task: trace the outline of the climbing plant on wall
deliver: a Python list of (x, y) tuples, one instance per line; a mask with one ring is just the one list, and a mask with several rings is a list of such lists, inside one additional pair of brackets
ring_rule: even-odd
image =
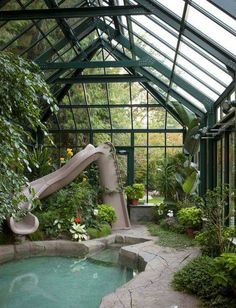
[(0, 225), (8, 215), (17, 215), (17, 205), (24, 198), (20, 193), (23, 186), (27, 185), (27, 179), (23, 173), (25, 168), (30, 169), (28, 159), (27, 143), (30, 142), (31, 136), (29, 129), (32, 131), (39, 129), (46, 132), (46, 128), (40, 120), (43, 105), (50, 105), (53, 111), (56, 109), (52, 95), (41, 74), (39, 74), (39, 68), (33, 63), (24, 60), (9, 53), (0, 53), (0, 122), (0, 215)]

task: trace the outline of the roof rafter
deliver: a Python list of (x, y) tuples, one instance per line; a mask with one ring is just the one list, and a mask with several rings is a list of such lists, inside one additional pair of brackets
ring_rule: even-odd
[[(174, 82), (179, 86), (198, 100), (207, 108), (210, 108), (213, 102), (210, 98), (205, 95), (196, 88), (186, 81), (181, 77), (175, 74), (173, 76), (173, 82)], [(148, 58), (152, 62), (152, 66), (159, 72), (169, 79), (171, 76), (171, 70), (155, 58), (148, 54), (141, 48), (136, 45), (135, 46), (135, 51), (137, 56), (141, 58)], [(103, 31), (111, 36), (119, 43), (124, 47), (130, 50), (130, 45), (129, 41), (126, 37), (121, 34), (117, 36), (116, 37), (115, 32), (113, 28), (109, 26), (104, 24), (101, 20), (97, 20), (96, 23), (99, 29)]]
[[(220, 61), (233, 70), (236, 70), (236, 58), (225, 49), (221, 46), (189, 24), (185, 24), (184, 35), (189, 39), (195, 43), (213, 56)], [(163, 6), (158, 3), (151, 0), (136, 0), (136, 2), (148, 9), (159, 18), (175, 29), (177, 31), (179, 31), (180, 24), (181, 22), (181, 18)]]
[(107, 16), (112, 16), (135, 15), (147, 15), (152, 13), (149, 10), (140, 5), (133, 5), (131, 6), (116, 6), (108, 7), (110, 6), (96, 7), (91, 7), (69, 8), (63, 8), (41, 9), (28, 10), (5, 11), (0, 11), (0, 21), (17, 20), (45, 19), (60, 18), (88, 17)]
[(109, 74), (101, 75), (103, 74), (100, 74), (96, 75), (85, 75), (79, 76), (75, 78), (59, 78), (53, 81), (53, 83), (62, 84), (67, 84), (86, 83), (110, 83), (131, 82), (143, 82), (148, 80), (145, 77), (141, 76), (125, 74)]
[(219, 9), (223, 11), (230, 16), (235, 19), (236, 17), (236, 2), (234, 1), (218, 0), (206, 0), (211, 3), (215, 6), (219, 8)]
[[(186, 107), (191, 110), (197, 115), (200, 117), (204, 117), (204, 112), (199, 109), (178, 93), (173, 89), (171, 89), (170, 93), (175, 99), (181, 103)], [(143, 75), (143, 76), (147, 78), (159, 87), (165, 92), (167, 92), (168, 88), (168, 87), (164, 82), (153, 75), (143, 68), (137, 68), (136, 71)], [(117, 59), (122, 60), (129, 59), (128, 57), (119, 50), (112, 48), (109, 43), (104, 40), (103, 43), (104, 47), (108, 50), (112, 52), (112, 53)], [(164, 98), (157, 100), (164, 105), (162, 106), (165, 107), (165, 102)], [(159, 97), (161, 97), (160, 95), (159, 93)]]
[(85, 61), (81, 62), (77, 61), (63, 62), (45, 63), (38, 63), (41, 69), (45, 70), (58, 69), (66, 69), (87, 68), (99, 68), (120, 67), (142, 67), (151, 66), (150, 61), (146, 61), (144, 58), (143, 60), (139, 60), (115, 61)]

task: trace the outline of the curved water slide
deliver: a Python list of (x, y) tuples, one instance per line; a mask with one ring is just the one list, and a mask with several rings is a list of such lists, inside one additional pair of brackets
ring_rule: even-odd
[[(101, 185), (104, 189), (103, 198), (103, 202), (111, 204), (115, 208), (118, 219), (113, 226), (114, 230), (130, 228), (130, 223), (125, 200), (123, 192), (119, 190), (119, 176), (117, 162), (114, 150), (113, 145), (109, 143), (105, 143), (96, 148), (90, 144), (86, 146), (86, 148), (75, 155), (63, 166), (54, 172), (30, 183), (30, 187), (34, 189), (35, 197), (42, 199), (48, 196), (62, 188), (71, 182), (89, 165), (96, 160), (99, 168)], [(29, 212), (29, 213), (20, 220), (10, 217), (8, 221), (11, 229), (14, 233), (21, 235), (26, 235), (35, 232), (38, 228), (39, 222), (36, 216)], [(28, 198), (29, 202), (23, 202), (18, 206), (30, 210), (32, 206), (30, 200), (32, 200), (33, 196), (28, 187), (23, 190), (23, 194)]]

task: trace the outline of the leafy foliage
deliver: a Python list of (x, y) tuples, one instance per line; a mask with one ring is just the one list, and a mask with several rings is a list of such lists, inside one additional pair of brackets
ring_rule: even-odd
[(116, 221), (117, 219), (116, 213), (114, 208), (111, 205), (107, 204), (100, 204), (102, 205), (98, 205), (98, 213), (97, 217), (100, 222), (105, 223), (111, 224), (111, 223)]
[(232, 288), (236, 288), (236, 253), (224, 253), (219, 257), (215, 258), (214, 263), (215, 266), (213, 278), (215, 283), (220, 285), (234, 287)]
[(139, 199), (143, 198), (144, 194), (144, 185), (142, 184), (136, 183), (130, 186), (127, 186), (125, 189), (125, 193), (127, 194), (127, 198), (130, 200), (135, 199)]
[[(31, 171), (29, 165), (26, 142), (32, 138), (26, 128), (36, 131), (39, 129), (46, 133), (46, 127), (41, 123), (40, 119), (42, 110), (40, 106), (44, 104), (48, 105), (55, 111), (52, 97), (43, 77), (39, 72), (39, 68), (34, 64), (7, 53), (0, 53), (0, 81), (1, 85), (0, 92), (0, 99), (1, 103), (0, 112), (0, 167), (1, 171), (0, 178), (0, 224), (8, 215), (17, 215), (18, 209), (17, 204), (26, 198), (21, 195), (22, 187), (27, 185), (28, 179), (22, 174), (25, 168)], [(38, 103), (41, 99), (41, 104)]]
[(86, 240), (88, 239), (87, 232), (85, 228), (85, 225), (81, 225), (76, 223), (73, 223), (70, 229), (71, 230), (69, 230), (72, 235), (72, 239), (79, 241)]
[(91, 227), (87, 229), (87, 232), (91, 239), (102, 237), (104, 237), (110, 234), (111, 234), (111, 226), (108, 224), (102, 224), (99, 226), (96, 227), (98, 228), (93, 228)]
[(196, 207), (190, 207), (188, 208), (184, 208), (179, 211), (177, 215), (178, 219), (178, 220), (180, 223), (181, 224), (187, 228), (199, 228), (202, 222), (202, 210)]
[(84, 182), (78, 183), (74, 182), (42, 201), (41, 211), (36, 212), (36, 216), (38, 216), (40, 222), (39, 229), (45, 233), (49, 237), (56, 237), (63, 232), (68, 234), (69, 229), (71, 228), (71, 224), (75, 218), (80, 218), (81, 223), (88, 227), (97, 225), (94, 214), (94, 210), (96, 207), (96, 192), (87, 181), (82, 181)]
[(208, 190), (204, 198), (196, 197), (196, 201), (199, 207), (202, 209), (204, 218), (204, 228), (203, 232), (198, 235), (196, 239), (201, 246), (203, 253), (212, 256), (218, 256), (224, 252), (229, 245), (232, 238), (235, 232), (233, 229), (227, 228), (225, 226), (227, 218), (225, 215), (224, 211), (226, 204), (227, 196), (229, 192), (228, 187), (224, 186), (225, 187), (217, 187), (212, 190)]
[(42, 147), (37, 147), (32, 149), (28, 156), (29, 158), (29, 166), (31, 170), (31, 172), (27, 172), (27, 176), (30, 181), (32, 181), (44, 176), (52, 172), (56, 169), (52, 162), (50, 150), (48, 148)]
[(218, 284), (213, 283), (212, 274), (215, 270), (215, 263), (213, 258), (205, 256), (202, 256), (197, 258), (189, 263), (182, 269), (174, 275), (174, 278), (172, 283), (175, 289), (179, 291), (184, 291), (198, 296), (207, 303), (209, 307), (222, 308), (220, 307), (229, 308), (234, 307), (234, 303), (235, 303), (231, 289), (224, 289)]
[(191, 156), (193, 156), (198, 152), (200, 143), (200, 135), (198, 134), (199, 126), (199, 120), (194, 113), (178, 102), (174, 101), (171, 103), (177, 112), (185, 126), (187, 127), (187, 132), (185, 138), (184, 148), (187, 153)]

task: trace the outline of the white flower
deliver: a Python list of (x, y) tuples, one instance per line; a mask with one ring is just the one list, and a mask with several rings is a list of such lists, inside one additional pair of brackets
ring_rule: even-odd
[(96, 217), (98, 214), (98, 209), (94, 209), (93, 212), (93, 213)]
[(169, 210), (167, 214), (168, 217), (173, 217), (173, 211), (171, 210)]

